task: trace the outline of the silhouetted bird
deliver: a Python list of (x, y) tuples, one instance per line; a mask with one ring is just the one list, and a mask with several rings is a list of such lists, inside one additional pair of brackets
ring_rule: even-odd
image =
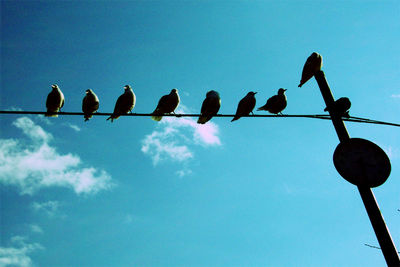
[(197, 123), (201, 124), (205, 124), (207, 122), (215, 115), (216, 115), (220, 108), (221, 104), (219, 93), (213, 90), (212, 90), (208, 92), (207, 91), (206, 97), (203, 102), (201, 108), (201, 113), (198, 119)]
[(241, 99), (238, 105), (236, 113), (234, 117), (231, 121), (232, 122), (239, 119), (240, 117), (250, 115), (248, 114), (253, 113), (253, 110), (256, 104), (256, 100), (255, 95), (257, 92), (249, 92), (245, 97)]
[(59, 112), (60, 110), (63, 106), (65, 101), (64, 96), (62, 92), (56, 84), (51, 85), (52, 89), (52, 90), (48, 95), (46, 102), (47, 112), (45, 115), (47, 117), (58, 117), (58, 115), (56, 114), (50, 114), (55, 112)]
[(317, 71), (321, 70), (322, 64), (322, 56), (319, 54), (315, 52), (313, 52), (307, 59), (303, 68), (301, 80), (299, 85), (297, 86), (300, 87), (316, 74)]
[(112, 123), (114, 119), (116, 119), (121, 116), (120, 115), (129, 113), (133, 109), (135, 105), (136, 99), (135, 95), (130, 86), (131, 85), (126, 85), (124, 86), (125, 92), (121, 95), (120, 95), (116, 102), (113, 114), (106, 120), (112, 119), (111, 120)]
[(91, 118), (93, 113), (94, 113), (98, 110), (99, 106), (99, 100), (97, 96), (91, 89), (88, 89), (87, 88), (85, 97), (83, 98), (82, 105), (82, 110), (84, 114), (84, 118), (86, 122), (87, 121)]
[(286, 99), (285, 92), (287, 89), (280, 88), (277, 95), (275, 95), (268, 99), (265, 105), (257, 109), (258, 111), (261, 110), (265, 110), (271, 112), (269, 113), (278, 114), (278, 113), (282, 114), (281, 112), (284, 110), (287, 105), (287, 101)]
[(177, 89), (172, 89), (170, 93), (170, 94), (162, 96), (160, 99), (156, 108), (152, 114), (151, 118), (156, 121), (160, 121), (162, 119), (162, 115), (172, 113), (174, 113), (174, 111), (177, 107), (179, 104), (180, 100)]
[(349, 110), (351, 106), (351, 103), (349, 99), (350, 98), (344, 97), (337, 99), (333, 104), (325, 108), (324, 111), (334, 112), (337, 116), (342, 117), (349, 117)]

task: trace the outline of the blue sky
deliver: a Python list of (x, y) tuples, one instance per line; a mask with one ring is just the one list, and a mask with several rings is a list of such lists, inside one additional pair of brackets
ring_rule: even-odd
[[(106, 122), (106, 117), (95, 116), (86, 124), (81, 116), (64, 116), (49, 118), (33, 115), (0, 115), (0, 164), (1, 226), (0, 263), (21, 266), (362, 266), (385, 266), (385, 261), (380, 251), (363, 244), (378, 245), (357, 189), (339, 176), (333, 165), (332, 156), (338, 140), (330, 121), (289, 118), (242, 118), (232, 124), (229, 118), (214, 118), (201, 128), (193, 118), (164, 118), (159, 124), (147, 117), (122, 117), (112, 123)], [(91, 87), (100, 99), (100, 112), (111, 112), (126, 83), (131, 85), (138, 99), (133, 112), (143, 113), (153, 111), (160, 97), (176, 87), (182, 100), (178, 112), (198, 113), (207, 90), (218, 90), (222, 101), (220, 114), (233, 114), (239, 101), (249, 91), (257, 91), (257, 108), (282, 87), (287, 89), (288, 105), (284, 114), (322, 114), (325, 106), (315, 80), (311, 80), (301, 88), (297, 88), (305, 60), (315, 50), (323, 56), (325, 73), (335, 98), (346, 96), (352, 101), (350, 115), (400, 123), (400, 53), (400, 4), (396, 1), (237, 1), (25, 1), (1, 1), (1, 80), (0, 109), (44, 111), (46, 97), (54, 83), (59, 85), (66, 98), (64, 111), (80, 111), (85, 90)], [(386, 126), (346, 123), (350, 136), (371, 140), (383, 148), (391, 159), (392, 171), (387, 183), (373, 190), (394, 241), (400, 248), (400, 151), (399, 128)]]

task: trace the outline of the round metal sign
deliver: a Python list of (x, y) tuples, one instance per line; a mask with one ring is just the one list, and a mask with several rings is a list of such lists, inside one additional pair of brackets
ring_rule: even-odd
[(359, 186), (376, 187), (381, 185), (386, 181), (390, 174), (391, 168), (390, 160), (384, 151), (377, 145), (370, 141), (359, 138), (350, 138), (349, 140), (340, 143), (335, 149), (333, 157), (334, 166), (341, 176), (349, 182), (355, 185)]

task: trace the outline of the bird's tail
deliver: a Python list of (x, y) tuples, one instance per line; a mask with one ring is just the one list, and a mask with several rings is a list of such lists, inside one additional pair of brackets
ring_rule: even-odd
[(230, 121), (232, 122), (239, 119), (241, 117), (236, 117), (236, 116)]
[(210, 119), (208, 117), (204, 116), (200, 116), (197, 122), (199, 124), (204, 124)]
[(45, 117), (58, 117), (58, 114), (54, 112), (58, 112), (60, 110), (58, 109), (54, 111), (51, 111), (47, 110), (46, 114), (45, 112)]
[(105, 120), (107, 120), (107, 121), (111, 119), (111, 122), (113, 122), (114, 118), (115, 117), (111, 116)]
[(85, 121), (84, 119), (85, 122), (89, 120), (92, 116), (93, 115), (85, 114), (84, 117)]
[(151, 119), (155, 121), (161, 121), (161, 120), (163, 116), (158, 115), (155, 115), (151, 116)]
[(265, 107), (263, 105), (261, 108), (260, 106), (257, 110), (257, 111), (264, 110), (265, 110)]

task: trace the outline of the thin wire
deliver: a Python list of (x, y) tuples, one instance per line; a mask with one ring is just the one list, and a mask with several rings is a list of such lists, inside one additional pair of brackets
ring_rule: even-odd
[[(260, 115), (246, 115), (241, 117), (260, 118), (270, 117), (273, 118), (309, 118), (316, 119), (331, 120), (331, 116), (326, 114), (304, 115), (270, 115), (272, 114), (264, 115)], [(400, 124), (369, 119), (365, 118), (349, 116), (348, 118), (344, 117), (342, 119), (349, 122), (363, 123), (384, 125), (400, 127)], [(49, 113), (41, 111), (0, 111), (0, 114), (32, 114), (43, 115), (47, 114), (68, 115), (75, 115), (82, 116), (85, 114), (81, 112), (67, 112)], [(175, 114), (163, 114), (163, 116), (168, 117), (199, 117), (201, 114)], [(130, 113), (126, 114), (121, 114), (121, 116), (141, 116), (145, 117), (152, 116), (155, 114), (149, 113)], [(217, 114), (212, 117), (234, 117), (234, 114)], [(111, 116), (113, 113), (94, 113), (93, 116)]]
[[(381, 248), (376, 246), (370, 245), (365, 243), (364, 245), (369, 247), (381, 250)], [(400, 254), (400, 251), (397, 251), (398, 254)]]

